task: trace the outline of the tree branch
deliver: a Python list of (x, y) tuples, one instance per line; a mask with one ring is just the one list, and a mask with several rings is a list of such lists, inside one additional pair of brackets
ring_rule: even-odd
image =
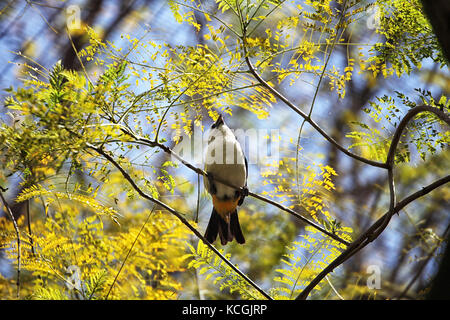
[(419, 268), (415, 275), (407, 285), (405, 288), (397, 298), (397, 299), (401, 299), (406, 296), (409, 290), (412, 286), (419, 278), (429, 261), (433, 258), (434, 254), (438, 248), (442, 245), (442, 243), (447, 236), (448, 233), (450, 229), (450, 225), (449, 224), (441, 237), (441, 239), (432, 249), (429, 253), (427, 257), (423, 262)]
[[(351, 243), (343, 239), (336, 234), (329, 231), (315, 222), (308, 219), (293, 210), (265, 197), (252, 192), (248, 190), (248, 195), (254, 198), (272, 205), (292, 215), (303, 222), (315, 228), (321, 232), (332, 238), (337, 241), (347, 246)], [(193, 165), (182, 158), (172, 150), (168, 147), (161, 143), (140, 137), (131, 132), (127, 129), (122, 128), (121, 130), (126, 134), (131, 136), (136, 142), (150, 147), (155, 147), (159, 148), (168, 154), (174, 157), (184, 165), (199, 175), (203, 176), (208, 177), (208, 173), (201, 169)], [(228, 186), (236, 189), (241, 191), (244, 190), (240, 187), (235, 186), (226, 181), (213, 177), (214, 180)]]
[[(394, 213), (396, 213), (409, 203), (443, 184), (448, 182), (450, 176), (445, 177), (419, 191), (395, 205), (395, 187), (393, 173), (393, 168), (395, 156), (395, 152), (403, 132), (409, 122), (413, 117), (422, 112), (429, 112), (433, 113), (443, 121), (450, 124), (448, 115), (436, 108), (429, 106), (420, 106), (410, 109), (399, 124), (393, 137), (389, 150), (386, 162), (382, 163), (377, 162), (355, 155), (342, 147), (330, 137), (307, 115), (297, 108), (273, 88), (273, 93), (286, 103), (298, 113), (320, 133), (337, 148), (346, 154), (358, 160), (370, 165), (387, 169), (390, 194), (390, 204), (388, 212), (379, 219), (363, 234), (356, 240), (350, 244), (336, 235), (329, 232), (315, 223), (303, 217), (294, 211), (262, 196), (249, 192), (250, 196), (270, 204), (284, 211), (289, 213), (338, 241), (347, 245), (346, 250), (320, 273), (303, 291), (296, 299), (305, 299), (316, 285), (329, 273), (352, 256), (378, 237), (388, 225)], [(124, 133), (131, 136), (138, 143), (152, 147), (158, 147), (178, 160), (184, 165), (200, 175), (209, 176), (205, 171), (190, 164), (166, 146), (158, 142), (136, 136), (127, 129), (121, 128)], [(216, 252), (197, 230), (191, 226), (185, 219), (172, 209), (168, 210), (174, 214), (194, 232), (198, 236)], [(271, 88), (255, 71), (255, 77), (266, 87)], [(166, 208), (171, 208), (147, 195), (146, 198), (159, 204)], [(216, 179), (217, 181), (237, 189), (241, 189), (226, 182)], [(247, 62), (252, 71), (251, 62), (246, 55)], [(95, 151), (98, 148), (93, 147)], [(217, 250), (218, 255), (222, 257)], [(224, 261), (227, 261), (223, 256)]]
[(373, 166), (387, 169), (386, 164), (371, 160), (357, 155), (349, 151), (341, 145), (330, 136), (314, 121), (310, 117), (291, 102), (285, 97), (262, 78), (258, 73), (251, 62), (248, 55), (246, 48), (245, 37), (243, 46), (246, 61), (250, 71), (255, 78), (274, 95), (283, 102), (295, 112), (298, 114), (307, 122), (328, 141), (334, 146), (342, 152), (348, 156), (365, 163)]
[(213, 245), (209, 243), (197, 229), (192, 226), (186, 218), (180, 213), (166, 204), (157, 199), (154, 198), (144, 192), (136, 183), (131, 177), (122, 167), (119, 163), (114, 160), (112, 156), (102, 149), (94, 146), (90, 144), (87, 144), (87, 147), (93, 150), (102, 156), (107, 160), (120, 171), (123, 177), (130, 183), (133, 188), (141, 197), (150, 201), (155, 204), (160, 206), (174, 215), (197, 236), (201, 240), (217, 255), (232, 269), (244, 279), (247, 283), (258, 291), (261, 295), (270, 300), (273, 300), (270, 296), (243, 273), (232, 263), (221, 254)]
[(387, 226), (394, 213), (394, 210), (396, 199), (394, 176), (393, 169), (394, 171), (395, 152), (400, 141), (403, 132), (410, 120), (420, 113), (425, 112), (430, 112), (434, 114), (449, 125), (450, 125), (450, 120), (448, 116), (443, 112), (436, 108), (429, 106), (424, 105), (411, 108), (407, 113), (402, 119), (397, 127), (391, 142), (386, 161), (386, 165), (388, 166), (388, 178), (390, 199), (390, 203), (389, 210), (390, 214), (386, 216), (381, 226), (377, 229), (376, 234), (373, 235), (373, 238), (377, 238), (383, 231)]
[(122, 263), (113, 280), (112, 284), (111, 284), (107, 293), (104, 299), (104, 300), (108, 300), (108, 298), (125, 264), (136, 243), (142, 232), (149, 220), (154, 211), (155, 207), (155, 205), (154, 205), (140, 229), (134, 240), (132, 244), (128, 250), (126, 255)]
[[(399, 205), (395, 205), (396, 199), (393, 169), (395, 157), (395, 152), (402, 134), (408, 123), (414, 116), (422, 112), (432, 112), (443, 121), (450, 125), (449, 117), (442, 111), (430, 106), (420, 106), (411, 108), (398, 125), (390, 146), (386, 162), (382, 163), (367, 159), (352, 153), (338, 143), (330, 136), (317, 124), (311, 119), (311, 115), (308, 115), (302, 111), (291, 102), (262, 78), (256, 70), (250, 60), (246, 47), (246, 36), (245, 31), (242, 38), (245, 58), (249, 70), (256, 79), (273, 94), (299, 115), (327, 140), (335, 147), (348, 156), (357, 160), (375, 167), (383, 168), (388, 170), (388, 178), (390, 194), (390, 202), (389, 211), (362, 235), (356, 240), (339, 256), (318, 275), (303, 291), (296, 299), (305, 299), (316, 285), (331, 271), (380, 235), (387, 226), (393, 214), (397, 212), (401, 209)], [(448, 180), (448, 176), (438, 181), (444, 180)], [(420, 192), (416, 198), (420, 196)]]
[(399, 123), (394, 134), (388, 153), (386, 163), (386, 167), (389, 168), (393, 166), (395, 158), (395, 152), (401, 138), (403, 132), (410, 120), (420, 113), (425, 112), (429, 112), (434, 114), (441, 120), (445, 122), (450, 126), (450, 120), (449, 115), (442, 111), (437, 108), (431, 106), (425, 105), (417, 106), (409, 110)]
[(382, 227), (386, 217), (391, 216), (395, 213), (397, 213), (410, 203), (449, 182), (450, 182), (450, 174), (444, 177), (427, 186), (405, 198), (395, 206), (392, 212), (388, 211), (371, 226), (343, 252), (313, 279), (303, 291), (297, 296), (296, 300), (301, 300), (306, 299), (309, 294), (320, 281), (327, 275), (353, 255), (359, 251), (375, 239), (374, 236), (379, 228)]
[(378, 237), (382, 233), (389, 223), (393, 215), (401, 210), (406, 205), (427, 193), (444, 184), (450, 181), (450, 175), (443, 178), (415, 193), (396, 205), (395, 186), (394, 182), (393, 171), (395, 156), (395, 152), (403, 132), (410, 120), (419, 113), (425, 112), (429, 112), (433, 113), (443, 121), (450, 125), (450, 120), (448, 115), (436, 108), (429, 106), (418, 106), (409, 110), (400, 122), (395, 132), (390, 146), (385, 164), (387, 168), (390, 193), (390, 206), (388, 212), (379, 219), (364, 233), (356, 240), (339, 256), (320, 273), (299, 295), (296, 299), (306, 299), (309, 294), (312, 290), (326, 275), (334, 270), (338, 266)]

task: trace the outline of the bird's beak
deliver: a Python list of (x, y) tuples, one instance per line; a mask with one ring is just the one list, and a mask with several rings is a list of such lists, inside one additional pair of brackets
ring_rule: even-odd
[(215, 129), (216, 128), (219, 127), (219, 126), (224, 124), (224, 121), (222, 115), (219, 114), (219, 116), (214, 124)]

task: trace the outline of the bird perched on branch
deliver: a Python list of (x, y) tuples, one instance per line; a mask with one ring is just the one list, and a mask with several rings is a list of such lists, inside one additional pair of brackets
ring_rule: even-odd
[[(238, 217), (237, 207), (241, 205), (248, 194), (247, 184), (248, 170), (248, 163), (240, 144), (230, 129), (225, 123), (223, 118), (220, 114), (215, 123), (212, 125), (208, 140), (205, 169), (208, 175), (204, 180), (204, 184), (207, 191), (211, 194), (213, 203), (213, 208), (209, 222), (205, 234), (205, 238), (211, 243), (215, 242), (218, 233), (223, 246), (234, 239), (240, 244), (245, 243), (245, 239), (241, 229)], [(221, 181), (229, 185), (218, 182)]]

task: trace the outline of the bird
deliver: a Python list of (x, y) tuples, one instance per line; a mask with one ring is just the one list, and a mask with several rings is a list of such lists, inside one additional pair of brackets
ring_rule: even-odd
[[(207, 175), (204, 179), (205, 188), (212, 197), (213, 209), (204, 236), (209, 243), (214, 243), (218, 234), (222, 245), (225, 245), (235, 239), (238, 244), (245, 244), (245, 238), (242, 232), (238, 217), (237, 207), (242, 205), (245, 198), (248, 194), (247, 182), (248, 174), (248, 161), (244, 154), (240, 144), (231, 130), (226, 124), (222, 115), (219, 115), (217, 119), (212, 125), (208, 138), (205, 161), (205, 170)], [(216, 179), (241, 189), (237, 189), (216, 181)]]

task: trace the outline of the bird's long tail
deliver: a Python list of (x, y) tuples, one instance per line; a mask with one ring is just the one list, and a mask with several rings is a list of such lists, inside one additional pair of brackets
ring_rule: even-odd
[(211, 244), (216, 240), (218, 233), (223, 246), (230, 242), (234, 239), (240, 244), (245, 243), (245, 239), (241, 230), (238, 217), (237, 210), (234, 210), (230, 215), (229, 222), (225, 221), (217, 212), (214, 207), (205, 233), (205, 237)]
[(243, 244), (245, 243), (245, 239), (241, 229), (239, 221), (238, 216), (237, 210), (233, 210), (235, 211), (231, 213), (230, 218), (230, 229), (232, 237), (234, 237), (239, 244)]

